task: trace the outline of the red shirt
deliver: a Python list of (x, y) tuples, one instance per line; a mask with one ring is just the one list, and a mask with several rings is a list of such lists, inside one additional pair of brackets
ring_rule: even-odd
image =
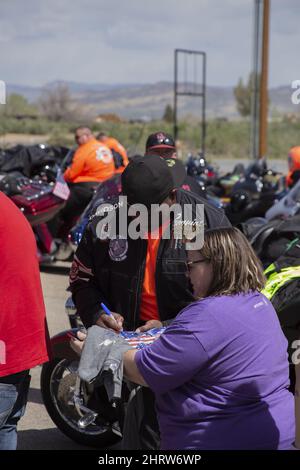
[(0, 281), (0, 377), (6, 376), (32, 368), (49, 360), (47, 349), (48, 338), (45, 309), (43, 298), (37, 255), (36, 241), (31, 227), (21, 212), (4, 194), (0, 192), (0, 258), (1, 262)]
[(146, 262), (143, 285), (141, 297), (140, 314), (140, 319), (146, 322), (149, 320), (159, 320), (159, 315), (157, 303), (156, 292), (155, 277), (156, 267), (157, 253), (160, 241), (160, 239), (148, 238), (148, 244), (146, 258)]

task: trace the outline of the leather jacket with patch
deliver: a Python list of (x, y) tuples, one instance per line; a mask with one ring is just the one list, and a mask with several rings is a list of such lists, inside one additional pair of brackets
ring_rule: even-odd
[[(142, 323), (139, 317), (140, 302), (144, 276), (147, 248), (147, 240), (142, 238), (136, 239), (128, 239), (101, 240), (97, 235), (97, 225), (102, 216), (94, 215), (88, 224), (75, 254), (70, 274), (70, 290), (79, 315), (87, 328), (96, 323), (103, 311), (100, 304), (104, 302), (111, 311), (121, 314), (124, 318), (124, 329), (135, 329)], [(185, 245), (180, 240), (161, 238), (158, 250), (156, 264), (156, 291), (158, 308), (161, 321), (172, 320), (185, 306), (194, 301), (189, 280), (187, 276), (186, 255)], [(201, 197), (179, 188), (176, 192), (177, 203), (181, 205), (190, 204), (193, 209), (193, 218), (196, 213), (196, 204), (204, 204), (204, 228), (230, 227), (230, 224), (223, 211), (214, 207)]]

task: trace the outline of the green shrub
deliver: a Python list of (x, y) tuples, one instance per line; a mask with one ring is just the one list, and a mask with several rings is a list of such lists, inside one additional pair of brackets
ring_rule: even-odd
[[(209, 120), (206, 127), (206, 153), (209, 158), (247, 158), (250, 154), (250, 124), (247, 120), (233, 121)], [(173, 125), (164, 121), (159, 120), (146, 123), (113, 122), (95, 123), (88, 123), (95, 134), (104, 131), (118, 139), (128, 150), (131, 155), (138, 153), (144, 153), (146, 139), (149, 134), (161, 130), (173, 134)], [(78, 124), (73, 122), (53, 122), (44, 118), (20, 120), (0, 115), (0, 135), (7, 133), (41, 134), (49, 136), (49, 144), (74, 146), (74, 131)], [(268, 157), (273, 159), (280, 158), (286, 158), (289, 148), (294, 145), (300, 145), (300, 122), (270, 122), (268, 133)], [(178, 124), (178, 137), (181, 141), (184, 156), (190, 151), (194, 152), (200, 149), (201, 139), (201, 132), (200, 123), (195, 120), (187, 120)]]

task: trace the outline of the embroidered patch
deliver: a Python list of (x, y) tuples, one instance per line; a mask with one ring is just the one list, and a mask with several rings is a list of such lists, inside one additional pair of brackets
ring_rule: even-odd
[(127, 239), (118, 238), (110, 241), (109, 246), (109, 254), (110, 258), (114, 261), (122, 261), (126, 259), (127, 257), (128, 246), (128, 242)]

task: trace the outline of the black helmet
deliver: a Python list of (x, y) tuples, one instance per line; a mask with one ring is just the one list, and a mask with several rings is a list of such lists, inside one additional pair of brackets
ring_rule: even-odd
[(251, 202), (251, 198), (250, 194), (246, 191), (242, 190), (238, 190), (231, 195), (231, 206), (232, 212), (236, 213), (240, 212), (246, 208), (249, 204)]
[(156, 148), (163, 148), (176, 149), (175, 142), (172, 136), (163, 132), (155, 132), (157, 133), (150, 134), (146, 142), (146, 152), (149, 150)]

